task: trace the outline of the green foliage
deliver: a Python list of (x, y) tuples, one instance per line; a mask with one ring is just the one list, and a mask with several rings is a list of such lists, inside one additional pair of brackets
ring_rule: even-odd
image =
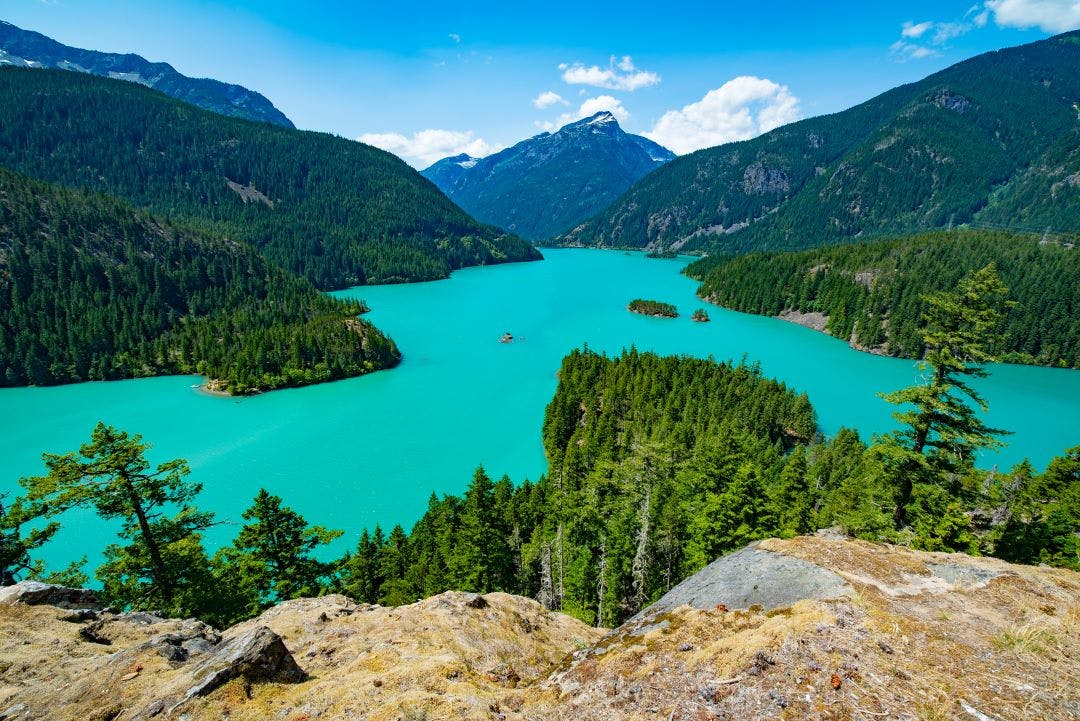
[(994, 551), (1007, 560), (1030, 563), (1044, 563), (1080, 570), (1080, 445), (1051, 461), (1042, 476), (1035, 476), (1029, 467), (1023, 464), (1017, 467), (1005, 482), (1005, 492), (995, 499), (995, 513), (1007, 518)]
[(323, 290), (376, 282), (382, 283), (437, 279), (462, 266), (540, 258), (538, 252), (521, 239), (475, 222), (400, 159), (369, 146), (334, 136), (229, 118), (188, 105), (136, 84), (71, 72), (0, 68), (0, 165), (38, 179), (111, 194), (169, 219), (195, 225), (220, 237), (247, 242), (271, 261)]
[(267, 261), (245, 244), (221, 240), (160, 220), (109, 197), (46, 185), (0, 169), (0, 385), (49, 384), (175, 373), (198, 373), (210, 377), (222, 391), (241, 393), (350, 377), (396, 364), (400, 356), (393, 341), (356, 315), (367, 309), (362, 304), (332, 299)]
[(41, 506), (33, 507), (23, 499), (16, 499), (13, 503), (5, 504), (7, 494), (0, 494), (0, 586), (14, 584), (20, 577), (28, 575), (33, 576), (43, 572), (43, 565), (31, 559), (31, 552), (45, 543), (59, 530), (59, 523), (52, 522), (40, 527), (23, 531), (23, 526), (36, 520), (46, 512)]
[(92, 432), (90, 441), (75, 453), (42, 455), (48, 474), (23, 478), (19, 482), (27, 491), (26, 500), (50, 518), (73, 508), (92, 507), (101, 518), (120, 520), (120, 537), (126, 544), (112, 544), (105, 549), (106, 563), (96, 572), (107, 601), (143, 609), (164, 609), (182, 615), (198, 607), (207, 587), (208, 565), (200, 540), (200, 532), (210, 526), (213, 514), (198, 511), (191, 503), (202, 486), (186, 479), (190, 471), (186, 462), (176, 458), (152, 469), (144, 454), (149, 447), (138, 437), (99, 423)]
[[(911, 520), (908, 512), (913, 509), (917, 538), (933, 538), (936, 542), (960, 544), (958, 550), (971, 541), (958, 530), (960, 507), (949, 504), (942, 496), (947, 486), (955, 486), (960, 475), (974, 468), (974, 454), (981, 449), (999, 447), (1002, 431), (989, 428), (977, 415), (976, 408), (986, 411), (987, 404), (967, 380), (988, 375), (981, 365), (995, 359), (990, 349), (1000, 342), (1000, 326), (1008, 292), (992, 264), (963, 277), (954, 292), (941, 292), (926, 298), (927, 310), (921, 335), (927, 352), (919, 367), (928, 374), (925, 382), (883, 395), (885, 400), (901, 407), (893, 416), (905, 427), (878, 440), (874, 449), (887, 475), (897, 483), (896, 521), (899, 528)], [(920, 514), (930, 520), (930, 525), (917, 525)]]
[(864, 348), (872, 348), (903, 357), (922, 357), (927, 347), (923, 338), (928, 295), (955, 288), (963, 276), (993, 262), (1017, 303), (1006, 307), (1000, 334), (987, 340), (988, 349), (1005, 361), (1080, 367), (1080, 252), (1057, 242), (1042, 244), (1038, 236), (979, 230), (962, 229), (927, 233), (884, 241), (793, 252), (758, 253), (741, 256), (713, 256), (688, 265), (687, 274), (701, 281), (700, 296), (734, 310), (775, 316), (785, 311), (816, 312), (827, 316), (826, 332)]
[(561, 244), (716, 252), (794, 249), (946, 227), (975, 220), (1037, 231), (1050, 224), (1058, 231), (1080, 231), (1080, 188), (1068, 180), (1079, 170), (1075, 102), (1080, 96), (1080, 49), (1074, 32), (1029, 44), (976, 56), (917, 82), (895, 88), (846, 111), (787, 124), (755, 139), (708, 148), (678, 158), (640, 180), (607, 209), (557, 240)]
[(261, 604), (268, 606), (277, 601), (307, 596), (316, 596), (330, 585), (329, 577), (333, 570), (333, 565), (319, 561), (313, 554), (322, 546), (327, 545), (340, 536), (343, 532), (309, 525), (303, 517), (283, 504), (281, 498), (270, 494), (261, 488), (251, 507), (241, 515), (246, 522), (233, 543), (236, 550), (249, 558), (231, 560), (250, 568), (251, 585), (259, 592)]
[[(409, 600), (451, 589), (480, 591), (499, 590), (540, 597), (551, 605), (593, 623), (617, 623), (719, 554), (776, 532), (780, 516), (790, 533), (807, 532), (817, 520), (812, 501), (796, 505), (796, 513), (781, 514), (776, 504), (787, 502), (788, 484), (808, 487), (809, 481), (790, 477), (799, 470), (809, 472), (805, 450), (781, 482), (785, 448), (817, 438), (814, 414), (806, 398), (762, 377), (756, 368), (685, 358), (664, 358), (631, 350), (615, 360), (578, 350), (563, 360), (558, 391), (547, 411), (543, 434), (551, 475), (514, 487), (506, 477), (494, 482), (479, 468), (464, 496), (432, 497), (427, 511), (407, 537), (404, 549), (365, 531), (356, 550), (344, 563), (342, 590), (365, 600)], [(813, 457), (815, 470), (820, 473), (830, 462)], [(847, 450), (860, 456), (864, 448), (857, 441)]]
[(678, 316), (677, 308), (673, 304), (653, 300), (641, 299), (633, 299), (628, 305), (628, 310), (635, 313), (659, 317), (673, 318)]

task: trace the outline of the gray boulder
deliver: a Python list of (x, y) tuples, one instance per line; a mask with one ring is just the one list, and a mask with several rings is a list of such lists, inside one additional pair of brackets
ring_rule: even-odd
[(49, 605), (66, 609), (89, 609), (100, 610), (101, 608), (93, 591), (86, 589), (77, 589), (34, 581), (23, 581), (11, 586), (0, 587), (0, 605)]
[(195, 682), (184, 695), (184, 701), (199, 696), (205, 696), (222, 685), (236, 678), (242, 678), (251, 683), (263, 681), (293, 683), (305, 680), (308, 676), (298, 665), (280, 637), (268, 627), (261, 626), (220, 643), (193, 672)]
[(826, 599), (842, 597), (851, 592), (852, 588), (843, 578), (834, 572), (803, 560), (758, 548), (756, 543), (743, 549), (720, 558), (673, 588), (655, 603), (634, 617), (634, 621), (668, 612), (681, 605), (687, 605), (701, 609), (710, 609), (722, 604), (730, 610), (743, 609), (759, 606), (766, 610), (790, 606), (802, 599)]

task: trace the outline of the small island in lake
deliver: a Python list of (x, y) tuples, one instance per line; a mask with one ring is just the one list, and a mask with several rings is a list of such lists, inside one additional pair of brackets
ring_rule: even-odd
[(674, 318), (678, 316), (677, 308), (671, 304), (653, 300), (639, 299), (634, 299), (628, 305), (628, 310), (632, 312), (655, 317)]
[(693, 312), (691, 316), (691, 320), (698, 322), (709, 322), (710, 318), (705, 310), (706, 309), (699, 308)]

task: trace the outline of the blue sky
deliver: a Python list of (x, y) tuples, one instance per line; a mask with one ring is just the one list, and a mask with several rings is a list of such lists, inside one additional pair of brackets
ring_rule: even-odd
[(1080, 0), (976, 0), (890, 3), (720, 2), (684, 3), (562, 3), (338, 2), (171, 0), (0, 0), (0, 18), (79, 47), (136, 53), (173, 64), (180, 72), (238, 83), (264, 93), (301, 128), (326, 131), (379, 144), (421, 167), (443, 155), (466, 151), (481, 155), (595, 110), (612, 109), (627, 130), (645, 134), (679, 152), (746, 137), (797, 118), (837, 111), (981, 52), (1035, 40), (1080, 25)]

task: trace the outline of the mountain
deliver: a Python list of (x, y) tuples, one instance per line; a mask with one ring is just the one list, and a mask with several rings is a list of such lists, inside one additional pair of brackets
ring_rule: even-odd
[(209, 387), (235, 394), (348, 377), (395, 365), (401, 357), (393, 342), (368, 323), (355, 317), (366, 308), (322, 295), (311, 284), (270, 263), (246, 244), (218, 238), (152, 216), (114, 198), (41, 183), (0, 168), (0, 386), (37, 385), (193, 372), (207, 376)]
[(1029, 44), (979, 55), (911, 84), (898, 87), (848, 110), (789, 124), (751, 140), (723, 145), (682, 156), (639, 181), (610, 207), (556, 240), (561, 244), (716, 252), (800, 248), (982, 221), (1016, 229), (1080, 231), (1080, 105), (1080, 31)]
[(925, 328), (926, 296), (956, 288), (957, 282), (968, 273), (994, 262), (1016, 305), (1006, 311), (1001, 345), (993, 350), (1005, 361), (1080, 368), (1080, 251), (1073, 247), (1076, 239), (1013, 234), (1007, 232), (959, 228), (867, 243), (849, 244), (798, 251), (711, 255), (688, 266), (686, 274), (703, 282), (698, 293), (710, 301), (738, 311), (776, 316), (818, 329), (849, 342), (853, 347), (883, 354), (921, 359), (925, 350), (920, 333)]
[(543, 133), (483, 159), (477, 159), (464, 155), (441, 160), (422, 172), (465, 210), (481, 220), (501, 227), (532, 240), (545, 240), (564, 232), (606, 207), (636, 181), (676, 157), (672, 152), (645, 138), (624, 132), (613, 115), (606, 111), (567, 125), (553, 133)]
[(0, 20), (0, 65), (33, 68), (51, 68), (81, 72), (135, 82), (155, 89), (167, 95), (220, 114), (255, 121), (272, 123), (290, 128), (294, 127), (291, 121), (264, 96), (241, 86), (203, 78), (192, 78), (182, 75), (167, 63), (149, 61), (135, 54), (108, 53), (69, 47), (39, 33), (22, 29)]
[(430, 166), (420, 173), (430, 180), (444, 192), (453, 187), (456, 182), (482, 160), (464, 153), (454, 156), (445, 158)]
[(137, 84), (66, 71), (0, 68), (0, 165), (47, 182), (86, 188), (120, 197), (138, 207), (221, 236), (250, 243), (272, 261), (324, 290), (374, 282), (401, 282), (441, 278), (462, 266), (537, 259), (541, 255), (526, 241), (473, 220), (404, 162), (385, 151), (339, 137), (226, 117), (189, 105)]
[(836, 538), (803, 536), (763, 541), (720, 559), (680, 585), (642, 615), (612, 630), (595, 628), (518, 595), (448, 592), (395, 608), (354, 602), (341, 594), (285, 601), (246, 622), (219, 631), (200, 621), (102, 609), (91, 592), (28, 582), (0, 589), (0, 676), (6, 717), (20, 721), (184, 718), (193, 721), (288, 719), (462, 719), (467, 721), (697, 719), (976, 719), (1070, 721), (1080, 703), (1080, 637), (1076, 599), (1080, 573)]

